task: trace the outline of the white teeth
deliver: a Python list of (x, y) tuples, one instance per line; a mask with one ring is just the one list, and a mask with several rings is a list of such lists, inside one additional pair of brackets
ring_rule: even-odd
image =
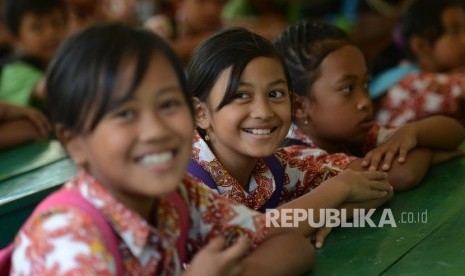
[(258, 135), (265, 135), (271, 133), (271, 129), (248, 129), (247, 131), (253, 134)]
[(173, 157), (173, 153), (169, 151), (165, 152), (159, 153), (154, 154), (146, 155), (140, 160), (140, 164), (142, 164), (144, 166), (151, 166), (158, 165), (169, 162)]

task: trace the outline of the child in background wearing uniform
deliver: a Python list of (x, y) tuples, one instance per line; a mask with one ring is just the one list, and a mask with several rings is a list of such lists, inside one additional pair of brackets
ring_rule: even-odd
[(44, 96), (44, 83), (43, 79), (44, 73), (49, 62), (66, 35), (66, 9), (64, 3), (60, 0), (3, 0), (3, 16), (5, 24), (11, 33), (17, 46), (17, 53), (10, 58), (2, 62), (0, 80), (0, 100), (14, 104), (25, 106), (29, 105), (38, 99), (38, 106), (41, 107), (40, 103)]
[[(256, 210), (263, 210), (277, 193), (279, 200), (276, 205), (268, 208), (299, 208), (304, 209), (339, 208), (345, 203), (350, 203), (356, 206), (374, 208), (387, 201), (391, 196), (392, 189), (383, 172), (356, 172), (349, 170), (341, 172), (351, 159), (342, 153), (337, 163), (329, 164), (317, 163), (313, 158), (303, 159), (292, 158), (282, 150), (276, 151), (283, 141), (291, 122), (291, 83), (284, 62), (268, 40), (257, 34), (242, 28), (230, 28), (216, 34), (205, 41), (195, 50), (188, 68), (188, 79), (189, 91), (194, 98), (197, 132), (194, 141), (194, 153), (193, 160), (214, 182), (213, 188), (223, 195)], [(267, 162), (270, 157), (277, 159), (284, 175), (280, 180)], [(304, 221), (294, 230), (309, 236), (315, 231)], [(189, 171), (198, 177), (196, 172)]]
[[(289, 234), (265, 228), (265, 216), (216, 195), (185, 173), (192, 151), (193, 122), (191, 102), (187, 96), (184, 72), (173, 51), (163, 40), (149, 32), (127, 26), (114, 24), (91, 27), (71, 38), (60, 50), (47, 75), (47, 103), (50, 107), (50, 118), (62, 143), (78, 168), (78, 174), (61, 189), (72, 190), (103, 214), (117, 236), (122, 260), (115, 260), (106, 244), (101, 230), (87, 213), (68, 205), (56, 206), (34, 213), (20, 230), (15, 240), (12, 261), (12, 275), (48, 274), (113, 275), (118, 271), (115, 263), (122, 263), (124, 274), (141, 275), (177, 275), (181, 273), (179, 254), (175, 245), (181, 228), (180, 213), (169, 196), (176, 195), (186, 204), (190, 225), (185, 245), (190, 265), (183, 275), (280, 275), (301, 274), (310, 269), (313, 253), (310, 243), (301, 235)], [(233, 244), (226, 248), (223, 237), (232, 238)]]
[(14, 105), (4, 103), (0, 103), (0, 150), (19, 145), (28, 142), (36, 140), (45, 139), (48, 135), (50, 131), (50, 125), (44, 114), (33, 108)]
[(331, 159), (331, 154), (343, 152), (360, 158), (352, 161), (347, 167), (357, 170), (387, 170), (389, 179), (395, 190), (405, 190), (416, 186), (424, 176), (430, 165), (463, 154), (457, 148), (465, 137), (465, 131), (459, 122), (451, 118), (440, 116), (436, 116), (406, 125), (398, 129), (384, 127), (373, 121), (373, 107), (368, 93), (369, 73), (362, 53), (341, 29), (326, 23), (313, 21), (303, 21), (288, 28), (275, 43), (276, 49), (284, 56), (295, 89), (293, 123), (285, 144), (285, 151), (294, 156), (314, 155)]
[(373, 80), (370, 86), (370, 93), (376, 104), (376, 120), (384, 124), (400, 125), (438, 114), (450, 116), (461, 119), (462, 124), (465, 117), (462, 105), (465, 95), (465, 4), (459, 0), (414, 0), (403, 14), (396, 30), (392, 44), (379, 54), (372, 65)]

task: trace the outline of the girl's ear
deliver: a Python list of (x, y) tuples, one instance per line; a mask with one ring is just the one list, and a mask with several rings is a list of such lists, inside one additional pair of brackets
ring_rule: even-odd
[(425, 59), (429, 60), (431, 56), (431, 52), (433, 48), (433, 47), (432, 43), (427, 40), (427, 39), (417, 35), (415, 35), (410, 38), (409, 45), (410, 48), (413, 53), (418, 61), (425, 60)]
[(64, 128), (62, 124), (56, 124), (55, 130), (56, 136), (64, 147), (69, 156), (71, 157), (77, 166), (85, 166), (87, 163), (87, 159), (82, 143), (81, 138), (77, 137), (73, 132)]
[(194, 114), (195, 124), (199, 127), (206, 130), (210, 127), (210, 118), (207, 105), (198, 98), (193, 96)]
[(304, 122), (309, 120), (308, 99), (307, 101), (306, 97), (300, 95), (294, 94), (293, 97), (293, 116), (297, 119), (295, 120)]

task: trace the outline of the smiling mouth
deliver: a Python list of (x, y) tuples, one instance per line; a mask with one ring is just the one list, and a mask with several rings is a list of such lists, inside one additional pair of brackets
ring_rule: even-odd
[(244, 129), (245, 132), (256, 135), (267, 135), (271, 133), (277, 129), (275, 128), (263, 128), (257, 129), (259, 128), (255, 128), (253, 129)]
[(155, 153), (147, 154), (138, 159), (138, 163), (145, 167), (161, 166), (171, 163), (175, 156), (175, 151), (165, 151), (163, 152), (159, 152)]

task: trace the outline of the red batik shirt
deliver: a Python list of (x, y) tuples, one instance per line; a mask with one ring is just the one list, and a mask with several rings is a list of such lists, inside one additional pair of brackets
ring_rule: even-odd
[(383, 124), (400, 126), (406, 123), (439, 114), (457, 117), (459, 114), (460, 102), (464, 92), (462, 86), (464, 74), (443, 74), (427, 72), (416, 72), (410, 74), (405, 77), (398, 83), (388, 90), (385, 97), (381, 101), (380, 108), (376, 116), (376, 120)]
[[(115, 275), (116, 267), (112, 254), (106, 249), (104, 239), (101, 232), (92, 222), (92, 218), (76, 209), (65, 207), (56, 207), (32, 216), (20, 230), (15, 240), (15, 248), (12, 259), (12, 275)], [(78, 189), (82, 196), (104, 214), (120, 238), (120, 248), (125, 274), (130, 275), (178, 275), (182, 271), (175, 244), (181, 228), (179, 224), (179, 215), (173, 203), (165, 199), (159, 199), (156, 213), (157, 227), (150, 225), (136, 213), (119, 202), (101, 185), (92, 177), (81, 170), (76, 177), (66, 184), (65, 189)], [(235, 237), (239, 234), (246, 235), (254, 248), (264, 239), (266, 234), (265, 219), (263, 215), (215, 194), (191, 177), (186, 177), (178, 191), (187, 202), (190, 224), (187, 243), (187, 253), (191, 257), (209, 242), (214, 236)]]
[[(305, 145), (293, 145), (284, 148), (287, 153), (293, 156), (303, 158), (310, 155), (316, 158), (321, 158), (325, 160), (332, 160), (334, 159), (339, 160), (342, 156), (346, 156), (345, 162), (349, 163), (355, 160), (356, 157), (344, 155), (351, 153), (347, 150), (343, 152), (346, 154), (341, 155), (341, 153), (331, 154), (320, 148), (304, 133), (299, 129), (297, 125), (292, 124), (286, 138), (297, 140)], [(384, 126), (375, 122), (368, 132), (365, 142), (360, 145), (360, 151), (364, 154), (377, 147), (385, 141), (397, 128)]]

